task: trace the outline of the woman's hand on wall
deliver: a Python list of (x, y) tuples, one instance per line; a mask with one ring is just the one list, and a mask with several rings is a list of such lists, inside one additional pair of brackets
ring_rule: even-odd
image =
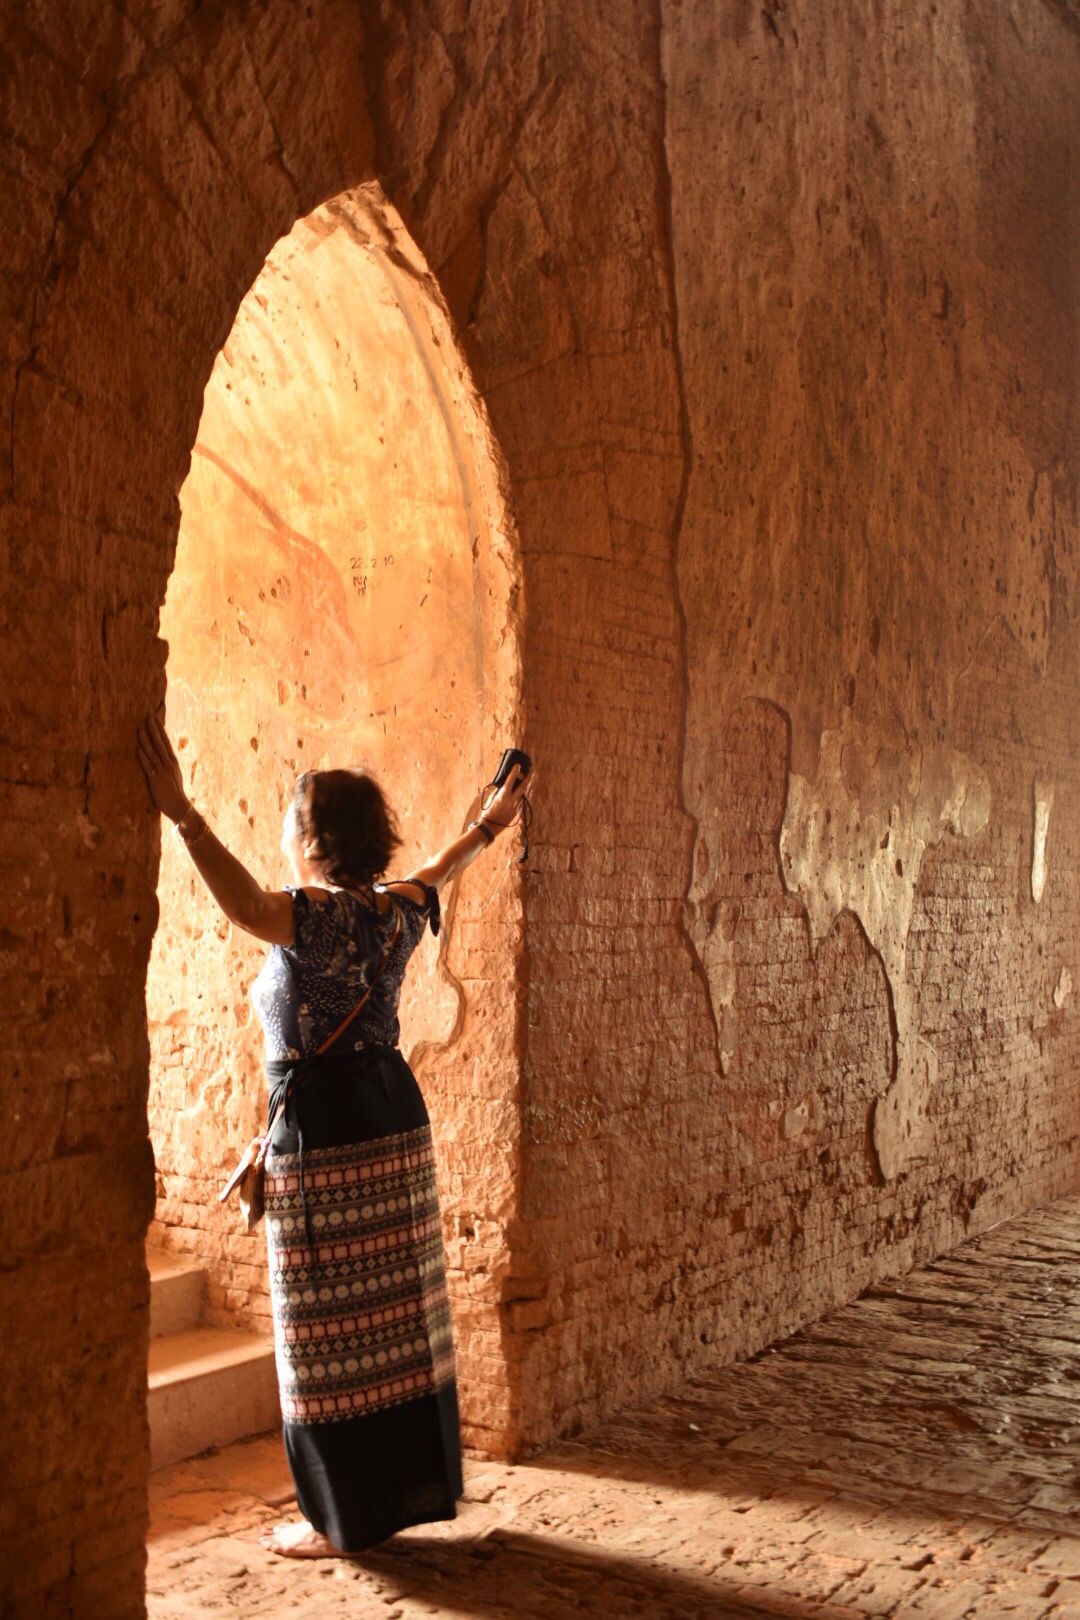
[(155, 715), (147, 714), (137, 731), (137, 756), (146, 778), (152, 799), (158, 810), (175, 822), (181, 819), (191, 804), (184, 790), (181, 768), (164, 727)]
[[(437, 888), (457, 876), (488, 846), (486, 842), (477, 839), (474, 826), (408, 874), (408, 879), (431, 884)], [(523, 799), (527, 798), (526, 789), (534, 781), (537, 774), (535, 767), (523, 778), (517, 762), (511, 768), (506, 780), (481, 812), (478, 817), (494, 827), (496, 821), (507, 827), (512, 822)]]
[[(293, 897), (289, 891), (265, 891), (245, 866), (228, 850), (206, 824), (194, 838), (185, 841), (193, 863), (228, 920), (268, 943), (290, 945), (294, 940)], [(137, 730), (137, 754), (157, 809), (177, 823), (192, 806), (184, 790), (181, 768), (163, 724), (154, 716), (148, 714)]]

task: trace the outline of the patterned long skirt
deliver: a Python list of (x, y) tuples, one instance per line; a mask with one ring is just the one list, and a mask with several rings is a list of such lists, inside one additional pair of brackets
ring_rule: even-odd
[[(463, 1485), (454, 1353), (430, 1120), (422, 1094), (400, 1047), (371, 1044), (358, 1052), (318, 1057), (293, 1082), (288, 1106), (273, 1132), (266, 1156), (266, 1227), (283, 1436), (300, 1509), (310, 1523), (342, 1550), (359, 1551), (410, 1525), (455, 1517)], [(281, 1086), (297, 1065), (273, 1061), (266, 1066), (272, 1088)]]

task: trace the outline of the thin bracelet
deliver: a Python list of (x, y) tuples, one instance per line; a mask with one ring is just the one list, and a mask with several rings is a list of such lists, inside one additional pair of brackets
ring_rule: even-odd
[(469, 829), (477, 827), (486, 837), (489, 844), (495, 841), (495, 833), (492, 829), (493, 826), (505, 831), (513, 822), (501, 823), (502, 822), (489, 823), (485, 818), (477, 818), (468, 824)]
[[(209, 832), (209, 826), (205, 817), (190, 804), (184, 813), (174, 824), (174, 833), (183, 843), (189, 847)], [(190, 834), (184, 830), (183, 824), (193, 812), (196, 819), (196, 828)]]
[(182, 834), (184, 824), (190, 817), (194, 816), (197, 821), (204, 819), (201, 814), (194, 805), (193, 801), (189, 799), (181, 816), (175, 819), (174, 828)]
[(209, 834), (210, 830), (208, 823), (203, 818), (203, 825), (190, 836), (180, 832), (178, 828), (174, 829), (179, 839), (186, 847), (190, 848), (204, 837)]
[[(494, 824), (504, 830), (512, 826), (519, 820), (522, 828), (522, 854), (518, 857), (519, 863), (528, 860), (529, 846), (529, 835), (531, 816), (531, 805), (528, 794), (524, 793), (519, 802), (520, 818), (517, 813), (506, 823), (498, 822)], [(482, 794), (488, 788), (496, 785), (492, 782), (485, 785)], [(492, 803), (497, 794), (493, 794), (488, 804)]]

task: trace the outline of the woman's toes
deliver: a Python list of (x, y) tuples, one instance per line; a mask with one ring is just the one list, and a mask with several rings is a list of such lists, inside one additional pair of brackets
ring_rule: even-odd
[(285, 1556), (306, 1557), (342, 1556), (338, 1549), (305, 1520), (292, 1523), (280, 1523), (260, 1536), (260, 1541), (267, 1549)]

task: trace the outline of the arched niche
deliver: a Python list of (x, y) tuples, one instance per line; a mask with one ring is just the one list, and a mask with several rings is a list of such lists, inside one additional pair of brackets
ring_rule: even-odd
[[(516, 734), (520, 581), (500, 488), (497, 452), (434, 280), (382, 190), (371, 182), (315, 209), (276, 244), (243, 301), (208, 383), (190, 470), (181, 492), (181, 530), (160, 624), (168, 650), (167, 718), (192, 796), (228, 846), (268, 888), (291, 880), (279, 848), (282, 815), (298, 771), (344, 764), (370, 770), (385, 787), (406, 838), (388, 875), (401, 875), (461, 832), (504, 747)], [(264, 1234), (243, 1232), (234, 1205), (218, 1206), (215, 1195), (242, 1143), (264, 1124), (263, 1039), (247, 992), (268, 947), (227, 923), (177, 839), (163, 838), (158, 890), (160, 913), (146, 980), (151, 1059), (149, 1117), (158, 1177), (152, 1245), (197, 1256), (209, 1269), (209, 1321), (269, 1326)], [(464, 1438), (469, 1442), (469, 1365), (485, 1368), (475, 1399), (488, 1415), (508, 1398), (494, 1373), (475, 1274), (492, 1283), (506, 1263), (504, 1214), (512, 1207), (518, 1153), (510, 1116), (513, 1004), (490, 981), (514, 976), (508, 935), (497, 925), (515, 880), (505, 844), (444, 891), (444, 932), (426, 936), (410, 964), (401, 1002), (402, 1047), (422, 1081), (435, 1128), (452, 1290), (474, 1328), (459, 1334)], [(490, 1298), (490, 1333), (499, 1333), (495, 1298)]]

